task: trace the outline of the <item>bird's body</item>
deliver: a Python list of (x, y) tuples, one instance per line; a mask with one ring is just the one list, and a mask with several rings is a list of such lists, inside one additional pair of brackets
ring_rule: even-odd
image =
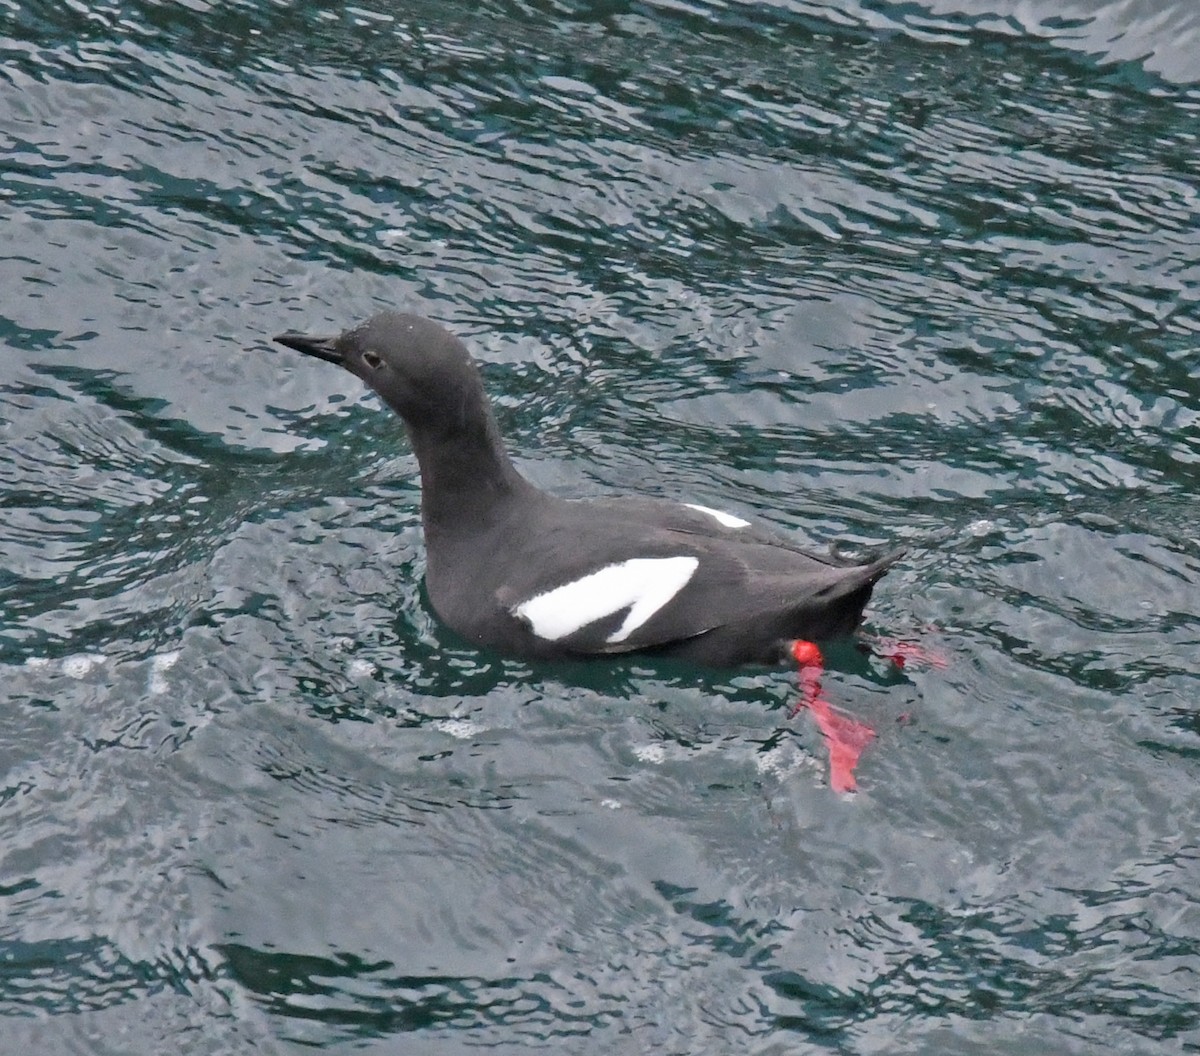
[(795, 639), (824, 639), (849, 633), (857, 627), (874, 584), (899, 556), (894, 553), (862, 565), (847, 565), (810, 554), (741, 518), (700, 505), (633, 497), (567, 500), (539, 490), (521, 476), (508, 458), (477, 370), (462, 343), (436, 324), (416, 316), (388, 311), (333, 339), (288, 333), (276, 338), (285, 345), (346, 367), (369, 384), (404, 419), (420, 466), (429, 600), (442, 621), (469, 641), (512, 655), (552, 658), (653, 651), (712, 666), (779, 662)]

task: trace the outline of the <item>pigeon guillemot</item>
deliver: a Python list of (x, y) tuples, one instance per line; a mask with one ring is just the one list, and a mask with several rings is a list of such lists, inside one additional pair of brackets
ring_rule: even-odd
[(901, 554), (896, 551), (865, 564), (848, 565), (813, 555), (741, 518), (703, 505), (633, 497), (570, 500), (552, 496), (523, 479), (509, 459), (477, 369), (463, 343), (433, 321), (411, 314), (385, 311), (336, 337), (285, 333), (274, 339), (293, 349), (346, 368), (369, 385), (404, 421), (420, 468), (428, 598), (443, 623), (476, 644), (518, 656), (548, 659), (651, 651), (710, 666), (781, 662), (795, 639), (825, 639), (847, 634), (857, 628), (874, 585)]

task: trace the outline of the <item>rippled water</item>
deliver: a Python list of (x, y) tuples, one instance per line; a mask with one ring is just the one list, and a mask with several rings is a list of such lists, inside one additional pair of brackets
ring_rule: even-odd
[[(0, 438), (0, 660), (6, 700), (0, 732), (0, 1046), (12, 1052), (227, 1053), (296, 1051), (661, 1053), (1200, 1052), (1200, 11), (1191, 0), (989, 0), (461, 4), (49, 3), (0, 3)], [(827, 695), (880, 732), (860, 765), (857, 797), (831, 793), (817, 730), (797, 715), (793, 672), (709, 674), (636, 663), (545, 669), (468, 651), (434, 622), (424, 601), (415, 468), (399, 427), (352, 377), (268, 344), (281, 329), (340, 327), (389, 304), (424, 310), (466, 336), (482, 361), (517, 461), (541, 485), (580, 496), (633, 487), (753, 514), (819, 547), (905, 543), (911, 554), (877, 589), (869, 629), (944, 652), (947, 668), (896, 667), (847, 647), (830, 655)]]

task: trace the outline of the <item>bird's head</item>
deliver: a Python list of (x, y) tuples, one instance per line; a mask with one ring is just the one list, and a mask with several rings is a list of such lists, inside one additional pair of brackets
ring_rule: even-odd
[(386, 310), (336, 336), (319, 336), (287, 331), (273, 340), (298, 351), (344, 367), (374, 389), (411, 427), (422, 428), (438, 424), (451, 425), (462, 415), (465, 403), (480, 389), (478, 374), (464, 344), (438, 324), (418, 315)]

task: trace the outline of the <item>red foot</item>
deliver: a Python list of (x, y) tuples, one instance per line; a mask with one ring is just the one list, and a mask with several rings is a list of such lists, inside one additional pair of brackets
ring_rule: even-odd
[(869, 726), (835, 712), (830, 704), (821, 694), (820, 679), (823, 672), (823, 659), (816, 643), (798, 639), (792, 645), (791, 652), (800, 668), (801, 697), (791, 713), (793, 717), (803, 708), (809, 709), (826, 742), (829, 752), (830, 784), (835, 792), (856, 792), (857, 786), (853, 772), (864, 749), (875, 738), (875, 731)]
[(925, 667), (944, 671), (949, 665), (949, 659), (941, 650), (894, 638), (879, 637), (870, 640), (871, 646), (881, 655), (889, 659), (899, 668), (904, 669), (910, 664), (919, 668)]
[(823, 658), (818, 647), (815, 642), (798, 639), (792, 643), (791, 652), (793, 657), (802, 668), (809, 666), (823, 667)]

